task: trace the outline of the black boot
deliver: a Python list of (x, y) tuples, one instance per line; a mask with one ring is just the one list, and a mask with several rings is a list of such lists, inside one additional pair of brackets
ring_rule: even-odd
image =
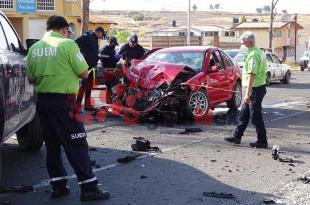
[(86, 192), (87, 191), (82, 191), (80, 196), (80, 200), (83, 201), (91, 201), (102, 200), (106, 200), (110, 198), (110, 193), (106, 191), (102, 191), (98, 188), (97, 187), (94, 191)]
[(264, 148), (264, 149), (268, 148), (268, 143), (266, 142), (267, 143), (263, 143), (256, 141), (257, 142), (250, 143), (250, 146), (253, 148)]
[(240, 144), (241, 143), (241, 139), (239, 139), (235, 137), (227, 137), (223, 139), (225, 140), (225, 141), (236, 144)]
[(63, 186), (65, 187), (54, 187), (51, 194), (51, 198), (54, 199), (63, 197), (69, 194), (70, 192), (70, 190), (68, 186)]

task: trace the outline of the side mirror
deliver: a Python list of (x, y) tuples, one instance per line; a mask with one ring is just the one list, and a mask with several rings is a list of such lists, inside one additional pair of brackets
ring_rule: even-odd
[(218, 66), (212, 66), (211, 68), (211, 72), (214, 73), (219, 72), (220, 71), (220, 67)]

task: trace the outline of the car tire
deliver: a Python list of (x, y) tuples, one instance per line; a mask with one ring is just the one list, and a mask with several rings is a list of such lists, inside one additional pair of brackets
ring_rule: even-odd
[(234, 87), (234, 92), (232, 98), (228, 101), (226, 103), (228, 108), (232, 110), (237, 110), (240, 106), (242, 102), (242, 86), (240, 82), (238, 81), (237, 81)]
[(39, 119), (37, 115), (38, 114), (36, 114), (31, 122), (27, 124), (23, 127), (16, 133), (17, 135), (17, 139), (19, 146), (22, 150), (33, 151), (40, 150), (44, 142), (43, 131), (41, 127)]
[(285, 84), (289, 84), (290, 82), (291, 76), (291, 72), (289, 71), (287, 71), (282, 81), (281, 79), (281, 82)]
[(301, 65), (300, 67), (301, 71), (304, 71), (305, 69), (304, 65)]
[[(206, 119), (207, 116), (210, 108), (209, 98), (207, 93), (204, 89), (200, 89), (200, 90), (193, 92), (192, 90), (188, 96), (186, 103), (186, 115), (188, 119), (193, 120), (197, 120)], [(200, 108), (201, 110), (202, 111), (198, 110), (195, 109)], [(198, 105), (199, 107), (196, 106)]]
[(266, 86), (269, 86), (270, 84), (271, 77), (271, 73), (269, 71), (266, 75)]

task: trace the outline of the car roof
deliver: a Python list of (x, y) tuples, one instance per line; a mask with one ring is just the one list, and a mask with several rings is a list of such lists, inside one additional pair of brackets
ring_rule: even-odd
[[(162, 53), (169, 52), (205, 52), (211, 48), (213, 47), (205, 46), (180, 46), (182, 47), (178, 47), (164, 48), (157, 51), (158, 52)], [(216, 47), (215, 49), (217, 49)]]

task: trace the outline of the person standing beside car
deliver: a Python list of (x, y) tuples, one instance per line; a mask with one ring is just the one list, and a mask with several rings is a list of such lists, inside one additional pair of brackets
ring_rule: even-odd
[(266, 93), (266, 82), (267, 62), (265, 54), (260, 49), (255, 46), (255, 38), (252, 32), (246, 32), (240, 37), (242, 45), (241, 49), (245, 54), (243, 70), (242, 75), (242, 82), (245, 87), (246, 85), (246, 92), (239, 118), (239, 122), (232, 137), (225, 138), (226, 141), (237, 144), (241, 144), (241, 139), (248, 125), (250, 118), (255, 126), (257, 135), (257, 141), (249, 144), (252, 148), (268, 148), (268, 145), (266, 131), (262, 113), (262, 102)]
[(63, 147), (68, 159), (76, 174), (81, 190), (80, 198), (82, 201), (103, 200), (109, 198), (109, 192), (103, 192), (97, 187), (98, 181), (93, 173), (90, 158), (88, 152), (88, 144), (86, 139), (87, 135), (83, 123), (76, 118), (74, 108), (76, 94), (78, 90), (78, 85), (79, 79), (88, 79), (88, 66), (76, 43), (73, 40), (65, 38), (68, 36), (68, 23), (64, 17), (60, 16), (50, 16), (47, 21), (47, 31), (42, 39), (33, 45), (29, 50), (27, 57), (27, 76), (30, 83), (34, 84), (38, 97), (36, 109), (43, 129), (47, 153), (46, 157), (47, 169), (51, 179), (52, 191), (51, 198), (59, 198), (69, 194), (69, 189), (67, 186), (67, 174), (63, 165), (61, 153), (61, 147)]
[(92, 69), (97, 66), (97, 63), (99, 59), (98, 57), (99, 47), (99, 39), (102, 39), (107, 35), (102, 27), (97, 27), (94, 32), (87, 32), (75, 40), (79, 47), (81, 52), (83, 55), (88, 65), (88, 70), (92, 70), (91, 71), (88, 78), (84, 80), (82, 80), (81, 84), (77, 98), (76, 106), (79, 111), (81, 110), (81, 104), (85, 93), (85, 97), (84, 110), (88, 110), (91, 111), (95, 109), (91, 103), (91, 91), (93, 87), (93, 71)]
[(145, 51), (143, 47), (138, 43), (138, 37), (135, 33), (134, 35), (130, 36), (128, 40), (128, 43), (123, 45), (119, 51), (119, 54), (122, 55), (122, 56), (125, 61), (125, 66), (129, 66), (132, 59), (139, 59), (143, 57), (145, 53)]

